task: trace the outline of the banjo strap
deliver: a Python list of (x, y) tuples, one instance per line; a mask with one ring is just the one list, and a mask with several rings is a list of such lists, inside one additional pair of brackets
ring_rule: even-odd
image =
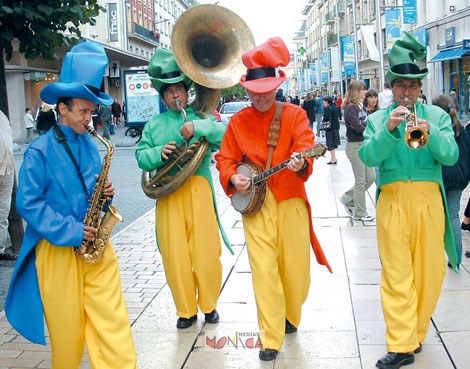
[(271, 122), (270, 128), (268, 136), (268, 146), (269, 144), (268, 156), (266, 164), (266, 170), (270, 169), (271, 164), (273, 151), (278, 141), (280, 129), (281, 118), (283, 106), (284, 105), (282, 102), (276, 101), (276, 106), (273, 118)]

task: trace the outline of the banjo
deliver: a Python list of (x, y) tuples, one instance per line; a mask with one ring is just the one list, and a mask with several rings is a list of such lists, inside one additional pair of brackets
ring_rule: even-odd
[[(254, 215), (260, 210), (263, 205), (266, 193), (266, 179), (272, 175), (286, 168), (291, 158), (263, 172), (260, 167), (253, 163), (248, 161), (245, 161), (239, 164), (236, 171), (248, 178), (251, 178), (251, 185), (247, 194), (243, 194), (236, 192), (232, 195), (231, 200), (232, 206), (243, 215), (248, 216)], [(316, 144), (315, 146), (295, 156), (297, 158), (316, 158), (322, 156), (326, 153), (327, 149), (323, 144)]]

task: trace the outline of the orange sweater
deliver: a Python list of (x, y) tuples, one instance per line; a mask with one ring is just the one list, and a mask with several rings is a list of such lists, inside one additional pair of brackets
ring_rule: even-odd
[[(266, 166), (268, 151), (268, 135), (275, 108), (275, 103), (269, 111), (263, 113), (259, 112), (252, 106), (242, 110), (231, 118), (216, 158), (217, 162), (217, 168), (220, 173), (220, 180), (226, 194), (230, 196), (236, 191), (230, 180), (231, 176), (237, 173), (237, 167), (244, 157), (262, 168)], [(314, 146), (314, 135), (309, 126), (309, 121), (304, 110), (293, 104), (284, 104), (281, 120), (279, 138), (273, 153), (271, 168), (288, 159), (294, 151), (300, 153)], [(287, 169), (278, 172), (267, 179), (267, 183), (277, 202), (296, 197), (304, 199), (308, 207), (310, 222), (310, 240), (318, 262), (326, 266), (331, 271), (312, 226), (310, 205), (307, 198), (304, 184), (312, 172), (313, 159), (307, 159), (308, 167), (300, 172), (295, 173)]]

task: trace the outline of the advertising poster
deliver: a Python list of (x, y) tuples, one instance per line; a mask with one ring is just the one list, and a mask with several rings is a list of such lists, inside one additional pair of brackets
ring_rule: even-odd
[(389, 52), (396, 40), (400, 39), (401, 28), (402, 24), (401, 23), (401, 9), (385, 9), (386, 33), (386, 47)]
[(416, 16), (417, 11), (416, 6), (416, 0), (403, 0), (403, 23), (406, 24), (416, 24), (417, 22)]
[(328, 83), (329, 75), (329, 71), (328, 58), (329, 54), (327, 53), (322, 53), (322, 67), (321, 80), (323, 84)]
[(126, 126), (144, 126), (151, 116), (156, 115), (160, 113), (160, 108), (158, 92), (154, 88), (146, 71), (144, 70), (130, 70), (124, 71), (126, 112)]
[(350, 36), (341, 36), (340, 39), (342, 51), (343, 71), (343, 77), (351, 76), (355, 76), (356, 72), (355, 69), (355, 60), (354, 49), (355, 45), (354, 41), (354, 37)]

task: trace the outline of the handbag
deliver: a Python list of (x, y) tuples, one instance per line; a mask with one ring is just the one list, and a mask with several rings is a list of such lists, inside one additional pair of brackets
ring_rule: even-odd
[(331, 121), (324, 121), (320, 123), (320, 125), (319, 130), (322, 131), (327, 131), (331, 129)]

